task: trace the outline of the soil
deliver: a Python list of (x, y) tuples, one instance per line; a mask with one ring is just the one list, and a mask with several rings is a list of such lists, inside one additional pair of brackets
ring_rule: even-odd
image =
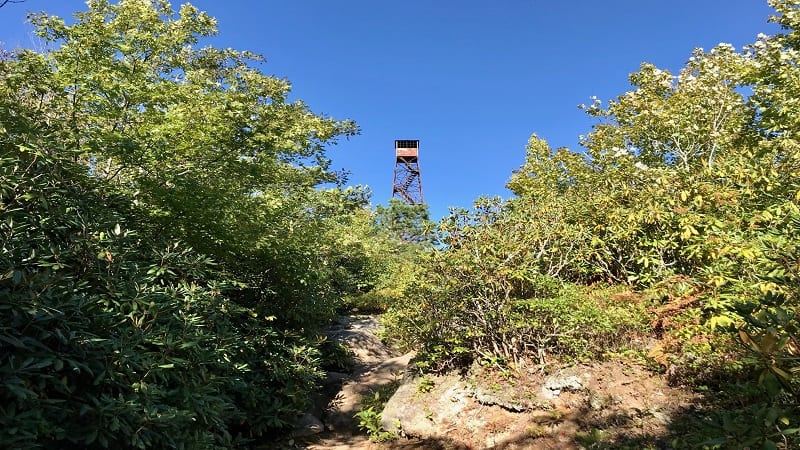
[[(371, 450), (394, 449), (465, 450), (494, 449), (513, 450), (532, 449), (645, 448), (672, 449), (670, 442), (681, 431), (674, 428), (681, 415), (692, 410), (702, 399), (687, 389), (669, 386), (664, 376), (632, 361), (621, 359), (565, 367), (547, 374), (535, 368), (505, 372), (491, 368), (474, 367), (462, 380), (468, 404), (450, 417), (438, 421), (434, 435), (422, 437), (404, 436), (388, 442), (371, 442), (363, 431), (358, 430), (357, 421), (353, 416), (358, 410), (362, 396), (372, 394), (378, 387), (400, 379), (413, 354), (400, 355), (380, 342), (375, 336), (379, 328), (377, 316), (346, 319), (344, 327), (332, 336), (353, 348), (357, 361), (353, 374), (327, 406), (324, 432), (310, 437), (287, 439), (264, 448), (319, 450)], [(579, 389), (546, 390), (553, 379), (579, 380)], [(438, 378), (433, 376), (432, 390), (419, 396), (434, 398)], [(336, 422), (333, 431), (330, 422)]]

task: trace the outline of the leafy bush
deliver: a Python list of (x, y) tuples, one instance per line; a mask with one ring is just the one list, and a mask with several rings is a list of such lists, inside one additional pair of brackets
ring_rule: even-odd
[(649, 325), (643, 301), (633, 301), (628, 297), (621, 297), (625, 300), (617, 303), (610, 298), (602, 298), (607, 295), (614, 296), (611, 292), (595, 291), (590, 295), (586, 290), (573, 286), (568, 286), (557, 297), (520, 300), (514, 306), (510, 314), (517, 330), (516, 340), (522, 340), (528, 351), (537, 357), (542, 364), (546, 363), (547, 356), (553, 355), (562, 360), (590, 361), (602, 357), (615, 350), (626, 349), (635, 344), (630, 339), (646, 335)]
[(475, 215), (484, 222), (473, 226), (469, 216), (451, 217), (443, 228), (451, 246), (444, 251), (427, 255), (404, 297), (389, 309), (385, 317), (387, 335), (419, 350), (417, 366), (423, 369), (439, 370), (466, 365), (475, 358), (502, 359), (507, 364), (517, 363), (523, 358), (533, 358), (544, 364), (551, 355), (564, 360), (581, 360), (602, 356), (604, 352), (629, 343), (629, 337), (646, 329), (649, 321), (645, 312), (645, 302), (620, 295), (618, 302), (610, 298), (618, 292), (597, 290), (595, 294), (576, 285), (564, 283), (555, 278), (539, 273), (538, 260), (525, 256), (530, 254), (527, 248), (516, 245), (515, 238), (525, 239), (523, 233), (514, 232), (513, 216), (501, 210), (498, 202), (486, 201), (484, 210)]
[[(367, 191), (358, 188), (342, 189), (343, 177), (331, 169), (325, 146), (358, 131), (355, 123), (314, 114), (303, 101), (288, 101), (290, 85), (286, 80), (261, 73), (254, 63), (262, 58), (249, 52), (199, 45), (200, 40), (217, 34), (215, 20), (189, 4), (174, 10), (168, 1), (133, 0), (121, 2), (93, 1), (69, 23), (58, 17), (38, 13), (29, 17), (46, 51), (21, 50), (8, 55), (0, 64), (0, 94), (11, 112), (4, 116), (4, 121), (21, 116), (17, 110), (24, 108), (31, 121), (29, 129), (8, 132), (21, 141), (46, 134), (56, 148), (68, 148), (94, 178), (105, 181), (104, 189), (126, 195), (139, 205), (149, 224), (166, 239), (177, 239), (211, 258), (242, 284), (233, 296), (262, 316), (273, 316), (286, 328), (305, 329), (317, 327), (335, 314), (339, 296), (356, 290), (369, 265), (359, 241), (347, 243), (335, 237), (367, 203)], [(322, 182), (336, 185), (330, 189), (317, 189)]]
[(322, 363), (322, 368), (327, 371), (349, 373), (353, 370), (355, 363), (355, 356), (353, 351), (349, 347), (342, 343), (325, 339), (319, 347), (321, 353)]
[(673, 448), (701, 448), (716, 449), (739, 448), (763, 448), (767, 449), (796, 448), (800, 441), (799, 414), (796, 406), (780, 405), (765, 402), (770, 396), (763, 388), (752, 383), (734, 383), (720, 386), (710, 404), (702, 406), (699, 411), (675, 421), (672, 425), (676, 437), (672, 442)]
[(141, 224), (141, 215), (121, 196), (104, 194), (101, 186), (68, 158), (71, 154), (42, 151), (3, 143), (0, 159), (0, 198), (5, 217), (0, 227), (4, 249), (0, 262), (4, 268), (0, 286), (0, 399), (0, 441), (15, 448), (57, 447), (62, 448), (228, 447), (237, 439), (258, 435), (285, 425), (305, 406), (306, 396), (319, 376), (317, 352), (299, 340), (270, 327), (269, 318), (260, 318), (223, 296), (233, 285), (209, 260), (181, 244), (153, 239), (145, 225), (139, 233), (128, 226)]
[(386, 404), (399, 386), (399, 382), (395, 381), (379, 387), (367, 395), (363, 396), (360, 402), (359, 411), (353, 416), (359, 420), (359, 428), (366, 431), (372, 441), (379, 442), (385, 442), (398, 438), (396, 433), (384, 430), (381, 422), (382, 418), (382, 412)]

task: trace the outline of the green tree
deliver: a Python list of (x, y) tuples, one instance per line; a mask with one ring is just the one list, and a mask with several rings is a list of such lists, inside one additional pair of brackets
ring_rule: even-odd
[(272, 320), (232, 301), (228, 295), (237, 284), (209, 260), (178, 241), (161, 238), (149, 225), (149, 212), (134, 205), (130, 197), (116, 194), (74, 161), (74, 154), (46, 136), (35, 133), (38, 117), (0, 95), (0, 202), (3, 212), (0, 234), (4, 250), (0, 260), (0, 441), (11, 448), (132, 448), (165, 447), (205, 448), (226, 447), (285, 425), (305, 406), (305, 397), (319, 375), (315, 350), (300, 340), (272, 327)]
[(357, 132), (355, 125), (313, 114), (302, 101), (288, 102), (289, 82), (262, 74), (253, 67), (259, 59), (245, 52), (199, 46), (201, 39), (216, 33), (214, 20), (188, 4), (174, 12), (167, 1), (127, 0), (116, 3), (92, 0), (71, 26), (55, 16), (37, 15), (31, 19), (50, 50), (4, 53), (0, 61), (0, 234), (4, 247), (0, 267), (0, 441), (15, 448), (227, 448), (285, 427), (302, 411), (321, 373), (312, 330), (334, 312), (338, 296), (354, 290), (367, 271), (360, 243), (333, 239), (338, 231), (362, 219), (367, 193), (360, 189), (317, 189), (319, 183), (340, 181), (330, 170), (324, 147), (340, 136)]
[(424, 204), (415, 205), (409, 204), (402, 200), (393, 198), (388, 203), (386, 207), (379, 205), (376, 209), (375, 223), (377, 227), (383, 230), (393, 239), (408, 243), (429, 244), (436, 244), (435, 225), (430, 219), (428, 206)]
[(262, 74), (255, 66), (261, 58), (248, 52), (199, 46), (200, 39), (216, 34), (215, 20), (188, 4), (175, 12), (167, 1), (124, 0), (116, 4), (99, 0), (88, 2), (89, 10), (78, 14), (71, 26), (55, 16), (37, 15), (31, 19), (50, 52), (20, 51), (11, 62), (5, 80), (9, 95), (30, 105), (62, 146), (73, 148), (92, 174), (120, 192), (135, 196), (137, 202), (150, 211), (152, 223), (166, 236), (180, 237), (194, 248), (212, 257), (250, 287), (241, 293), (243, 301), (259, 303), (265, 315), (286, 313), (285, 322), (295, 327), (305, 319), (324, 318), (331, 302), (330, 278), (318, 270), (321, 244), (319, 204), (332, 200), (315, 189), (321, 182), (338, 182), (338, 175), (330, 170), (324, 148), (338, 137), (358, 132), (351, 121), (338, 121), (312, 113), (302, 101), (287, 101), (290, 85), (286, 80)]

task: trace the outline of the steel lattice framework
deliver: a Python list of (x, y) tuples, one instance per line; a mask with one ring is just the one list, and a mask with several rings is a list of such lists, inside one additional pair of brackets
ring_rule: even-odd
[(420, 168), (419, 163), (419, 140), (395, 140), (396, 161), (395, 162), (392, 197), (401, 198), (409, 204), (415, 205), (424, 203)]

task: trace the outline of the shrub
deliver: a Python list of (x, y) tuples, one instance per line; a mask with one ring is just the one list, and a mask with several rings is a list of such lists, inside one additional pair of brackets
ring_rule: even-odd
[[(490, 240), (483, 236), (468, 241), (470, 247), (450, 248), (440, 254), (431, 254), (425, 262), (428, 271), (418, 273), (418, 282), (410, 287), (403, 298), (389, 309), (384, 319), (388, 335), (419, 351), (417, 365), (421, 368), (435, 371), (467, 365), (476, 358), (502, 361), (508, 365), (529, 357), (544, 365), (551, 358), (562, 360), (584, 360), (602, 356), (605, 352), (628, 345), (632, 335), (644, 333), (649, 325), (645, 302), (637, 296), (625, 296), (617, 289), (588, 289), (543, 275), (528, 275), (520, 267), (498, 268), (496, 262), (510, 259), (508, 254), (484, 246), (492, 245)], [(475, 253), (481, 255), (483, 259), (474, 258)], [(490, 233), (488, 227), (480, 233)]]
[(318, 376), (318, 353), (298, 338), (270, 327), (270, 321), (224, 296), (234, 283), (207, 259), (179, 242), (164, 241), (154, 236), (128, 198), (109, 194), (65, 153), (40, 150), (3, 143), (0, 158), (0, 204), (4, 212), (0, 232), (4, 250), (0, 256), (0, 381), (0, 442), (15, 448), (134, 448), (157, 447), (209, 448), (232, 445), (235, 440), (262, 434), (286, 425), (305, 406), (306, 396)]

